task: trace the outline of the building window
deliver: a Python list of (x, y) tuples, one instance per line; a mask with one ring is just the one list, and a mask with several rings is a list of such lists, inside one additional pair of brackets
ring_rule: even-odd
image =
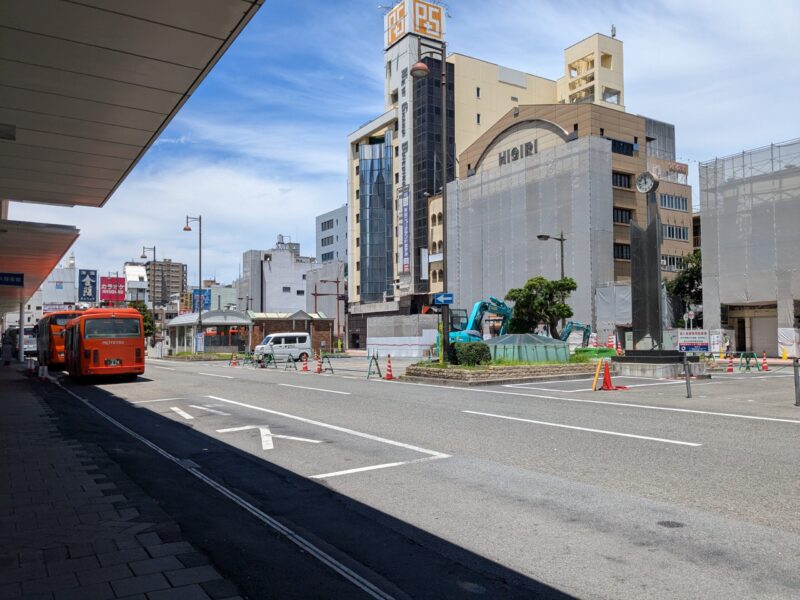
[(437, 272), (436, 270), (432, 270), (431, 277), (432, 282), (437, 282)]
[(631, 188), (631, 175), (623, 173), (617, 172), (612, 172), (612, 186), (629, 189)]
[(321, 258), (322, 262), (324, 262), (329, 261), (333, 259), (333, 252), (322, 253)]
[(356, 238), (356, 247), (360, 247), (360, 238)]
[(476, 116), (476, 123), (479, 124), (480, 124), (481, 120), (481, 116), (480, 113), (477, 113)]
[(621, 244), (615, 243), (613, 249), (614, 259), (630, 260), (630, 244)]
[(355, 196), (356, 200), (358, 200), (360, 195), (358, 189), (356, 189), (355, 192)]
[(683, 196), (662, 193), (660, 196), (660, 207), (662, 208), (686, 212), (688, 212), (688, 198)]
[(356, 271), (360, 271), (360, 261), (357, 261), (356, 266)]
[(511, 96), (510, 98), (512, 102), (519, 102), (518, 97), (514, 96)]
[(321, 227), (321, 231), (326, 231), (334, 228), (334, 223), (333, 219), (331, 219), (326, 221), (322, 222)]
[(360, 213), (357, 213), (356, 216), (356, 223), (359, 223), (360, 221)]
[(480, 98), (480, 91), (481, 93), (480, 87), (476, 87), (476, 98)]
[(321, 246), (325, 247), (326, 246), (332, 245), (334, 242), (334, 237), (332, 236), (328, 236), (321, 239)]
[(664, 224), (662, 225), (663, 231), (663, 238), (668, 239), (682, 241), (688, 241), (689, 235), (688, 227)]
[(358, 175), (359, 175), (359, 165), (356, 165), (355, 168), (355, 174)]
[(399, 146), (395, 146), (394, 151), (395, 149), (395, 157), (398, 157), (399, 155)]
[(395, 184), (399, 184), (399, 173), (395, 173)]
[(611, 139), (612, 145), (612, 153), (622, 154), (628, 156), (633, 156), (634, 152), (634, 144), (627, 142), (615, 139)]
[(356, 288), (356, 294), (360, 295), (360, 285), (357, 285)]
[(678, 271), (684, 269), (684, 259), (682, 256), (666, 255), (662, 255), (661, 258), (662, 269), (669, 271)]
[(629, 224), (631, 220), (632, 216), (632, 211), (628, 209), (614, 208), (613, 211), (613, 222), (619, 224)]
[(284, 286), (283, 285), (282, 290), (285, 293), (289, 293), (291, 292), (291, 288), (288, 286)]
[(305, 292), (305, 291), (301, 289), (297, 289), (299, 290), (296, 290), (296, 295), (299, 296), (304, 296)]

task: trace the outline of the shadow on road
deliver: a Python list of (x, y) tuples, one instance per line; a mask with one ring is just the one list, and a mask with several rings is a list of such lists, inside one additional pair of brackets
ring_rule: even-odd
[[(179, 458), (199, 464), (202, 473), (220, 483), (330, 555), (392, 597), (441, 599), (470, 597), (567, 599), (568, 595), (477, 554), (276, 465), (149, 410), (134, 406), (116, 395), (92, 386), (75, 386), (67, 381), (64, 385), (119, 422)], [(58, 417), (56, 423), (64, 435), (102, 447), (121, 469), (158, 502), (180, 526), (187, 539), (207, 553), (223, 574), (240, 586), (243, 595), (252, 598), (353, 598), (370, 596), (181, 467), (162, 456), (118, 428), (56, 385), (35, 383), (36, 388)], [(442, 518), (447, 518), (448, 506), (442, 506)]]

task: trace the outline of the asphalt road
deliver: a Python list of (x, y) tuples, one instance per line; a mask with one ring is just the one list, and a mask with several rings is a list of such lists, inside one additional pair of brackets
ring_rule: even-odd
[[(364, 379), (364, 373), (339, 370), (333, 377), (272, 369), (228, 368), (222, 364), (149, 361), (146, 375), (135, 382), (66, 387), (173, 456), (183, 459), (307, 539), (391, 597), (560, 597), (559, 592), (581, 598), (721, 598), (744, 597), (797, 598), (800, 591), (800, 409), (793, 406), (792, 380), (788, 371), (716, 377), (693, 385), (694, 399), (686, 400), (684, 383), (636, 379), (614, 381), (632, 387), (618, 392), (590, 392), (590, 380), (462, 389)], [(300, 554), (295, 568), (304, 573), (319, 569), (321, 579), (306, 578), (320, 596), (316, 596), (289, 577), (280, 597), (357, 597), (363, 587), (341, 595), (342, 579), (323, 562)], [(257, 549), (251, 515), (228, 499), (228, 515), (239, 515), (216, 550), (205, 548), (235, 577), (238, 562), (226, 557), (225, 543)], [(258, 593), (265, 582), (253, 580), (248, 590)], [(295, 550), (288, 541), (280, 552), (289, 558)]]

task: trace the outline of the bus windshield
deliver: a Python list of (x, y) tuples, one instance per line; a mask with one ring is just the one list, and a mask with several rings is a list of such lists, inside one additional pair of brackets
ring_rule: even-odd
[(118, 338), (139, 337), (141, 333), (138, 319), (126, 318), (94, 318), (86, 320), (85, 327), (85, 338)]
[(52, 324), (63, 327), (71, 320), (79, 315), (79, 313), (70, 314), (58, 315), (52, 319)]

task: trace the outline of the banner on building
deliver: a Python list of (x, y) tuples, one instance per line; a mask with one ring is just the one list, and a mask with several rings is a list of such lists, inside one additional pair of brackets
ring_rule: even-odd
[(81, 302), (97, 302), (97, 270), (86, 270), (82, 269), (79, 270), (78, 283), (79, 288), (78, 301)]
[(401, 194), (402, 212), (402, 252), (403, 266), (402, 271), (407, 273), (410, 269), (410, 211), (408, 193), (407, 189)]
[[(203, 289), (203, 303), (202, 301), (203, 310), (210, 310), (211, 306), (211, 289)], [(194, 289), (192, 292), (192, 312), (198, 312), (198, 301), (200, 290)]]
[(125, 302), (125, 283), (126, 281), (124, 277), (100, 277), (100, 302)]

